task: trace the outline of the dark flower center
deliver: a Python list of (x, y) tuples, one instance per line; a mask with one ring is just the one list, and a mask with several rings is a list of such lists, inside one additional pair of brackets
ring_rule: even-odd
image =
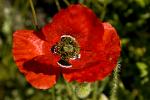
[(79, 45), (75, 39), (76, 38), (74, 38), (69, 35), (63, 35), (58, 43), (57, 43), (53, 46), (52, 46), (51, 50), (52, 52), (61, 56), (61, 58), (58, 62), (59, 65), (65, 67), (63, 66), (70, 67), (71, 67), (71, 64), (69, 63), (69, 59), (76, 59), (80, 57), (80, 56), (79, 52), (80, 54), (80, 49)]

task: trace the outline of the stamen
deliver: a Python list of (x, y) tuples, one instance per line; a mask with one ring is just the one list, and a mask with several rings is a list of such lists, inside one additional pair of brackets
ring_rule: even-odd
[(80, 53), (80, 48), (78, 43), (75, 39), (75, 38), (69, 35), (65, 35), (61, 36), (60, 42), (59, 40), (53, 47), (52, 45), (51, 52), (56, 54), (60, 56), (62, 58), (57, 62), (60, 67), (69, 68), (73, 66), (69, 63), (69, 60), (73, 60), (78, 59), (82, 56), (78, 53)]
[(79, 59), (81, 58), (81, 54), (77, 54), (79, 55), (75, 55), (73, 58), (69, 58), (72, 60)]
[(53, 53), (57, 53), (56, 49), (56, 45), (54, 45), (53, 47), (52, 45), (51, 52)]

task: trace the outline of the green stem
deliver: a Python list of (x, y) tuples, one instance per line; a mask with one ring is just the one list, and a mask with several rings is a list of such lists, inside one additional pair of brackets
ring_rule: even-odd
[(68, 7), (70, 4), (68, 0), (64, 0), (65, 3)]
[(70, 97), (72, 97), (72, 100), (78, 100), (76, 96), (75, 92), (69, 83), (65, 81), (67, 89), (68, 92)]
[(21, 13), (22, 13), (22, 17), (25, 17), (27, 14), (27, 10), (25, 9), (28, 9), (29, 5), (29, 3), (23, 2), (24, 3), (21, 3), (25, 5), (22, 10)]
[(94, 84), (94, 85), (93, 89), (94, 87), (92, 98), (92, 100), (97, 100), (97, 96), (98, 86), (98, 82), (97, 80)]
[(29, 0), (30, 5), (31, 7), (33, 19), (34, 24), (37, 30), (38, 26), (38, 23), (37, 18), (34, 7), (32, 0)]
[(53, 90), (52, 93), (52, 100), (53, 100), (57, 99), (55, 97), (55, 85), (52, 90)]
[(101, 83), (100, 87), (98, 91), (98, 92), (100, 96), (106, 86), (109, 80), (109, 78), (107, 76)]
[(55, 0), (55, 2), (58, 10), (59, 12), (61, 8), (58, 0)]
[(119, 74), (118, 74), (120, 70), (120, 66), (122, 66), (118, 63), (115, 69), (114, 70), (113, 74), (112, 87), (110, 93), (110, 100), (116, 100), (117, 98), (116, 99), (116, 94), (118, 86), (119, 78)]
[(107, 3), (108, 5), (108, 0), (104, 0), (104, 3), (102, 12), (100, 17), (102, 21), (104, 18), (106, 13)]

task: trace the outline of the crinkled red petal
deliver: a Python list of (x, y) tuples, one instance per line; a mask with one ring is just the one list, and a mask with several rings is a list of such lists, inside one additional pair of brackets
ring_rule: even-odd
[(38, 89), (47, 89), (52, 87), (56, 82), (56, 75), (46, 75), (41, 73), (37, 74), (33, 72), (29, 72), (25, 75), (27, 80), (33, 87), (34, 87)]
[(75, 80), (79, 82), (92, 82), (97, 80), (101, 80), (105, 77), (109, 75), (115, 67), (117, 63), (118, 58), (120, 55), (120, 49), (121, 51), (120, 44), (120, 40), (115, 29), (108, 23), (103, 23), (103, 24), (105, 31), (103, 37), (103, 41), (101, 42), (99, 42), (97, 49), (98, 51), (92, 54), (96, 56), (91, 57), (93, 58), (88, 58), (94, 60), (91, 62), (86, 62), (85, 67), (81, 69), (71, 69), (69, 68), (63, 69), (63, 74), (64, 78), (68, 81), (75, 81)]
[[(57, 56), (53, 55), (50, 51), (50, 44), (49, 44), (45, 41), (41, 39), (40, 34), (32, 30), (18, 30), (20, 31), (16, 31), (13, 35), (13, 56), (16, 63), (20, 71), (25, 74), (27, 79), (33, 86), (37, 88), (44, 89), (51, 87), (54, 83), (55, 85), (56, 78), (59, 71), (59, 70), (56, 63), (59, 59)], [(52, 71), (53, 69), (53, 73)], [(55, 71), (56, 70), (58, 71)]]
[[(34, 87), (40, 89), (46, 89), (50, 88), (55, 84), (57, 79), (58, 79), (60, 72), (60, 67), (52, 66), (54, 65), (52, 64), (57, 62), (53, 60), (56, 59), (49, 56), (43, 55), (42, 56), (38, 56), (24, 63), (24, 65), (23, 65), (26, 70), (28, 71), (25, 75), (28, 82)], [(54, 62), (51, 62), (52, 61)]]
[(20, 30), (16, 31), (13, 35), (13, 55), (14, 59), (17, 64), (19, 69), (21, 72), (25, 72), (25, 71), (22, 65), (23, 63), (39, 55), (47, 55), (51, 54), (49, 52), (49, 48), (50, 50), (49, 44), (41, 39), (40, 38), (40, 37), (36, 35), (40, 33), (38, 33), (32, 30)]
[[(87, 50), (81, 50), (80, 53), (80, 58), (74, 60), (70, 59), (69, 62), (70, 62), (72, 66), (71, 69), (80, 69), (88, 66), (85, 65), (89, 62), (92, 62), (94, 60), (92, 59), (94, 56), (92, 51), (87, 51), (89, 50), (85, 51)], [(89, 60), (89, 58), (90, 58), (90, 59)]]
[[(96, 45), (100, 41), (104, 31), (103, 26), (101, 22), (92, 11), (88, 8), (80, 4), (76, 4), (78, 5), (72, 5), (67, 8), (68, 9), (63, 9), (55, 15), (51, 23), (46, 25), (43, 29), (42, 28), (44, 34), (47, 39), (48, 40), (52, 42), (50, 43), (57, 42), (60, 38), (60, 36), (65, 35), (69, 35), (75, 38), (79, 44), (81, 48), (86, 49), (88, 49), (93, 48), (93, 44)], [(95, 42), (94, 44), (93, 42), (94, 40)], [(90, 42), (91, 40), (92, 42)]]

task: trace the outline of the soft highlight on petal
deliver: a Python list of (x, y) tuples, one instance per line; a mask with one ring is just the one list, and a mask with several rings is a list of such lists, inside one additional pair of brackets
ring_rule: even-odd
[(37, 34), (40, 34), (32, 30), (19, 30), (17, 31), (13, 34), (13, 55), (14, 59), (17, 64), (19, 69), (21, 72), (25, 72), (25, 71), (22, 65), (23, 63), (39, 55), (49, 54), (49, 44), (38, 37)]
[(50, 48), (48, 43), (41, 39), (37, 34), (40, 34), (32, 30), (19, 30), (17, 31), (13, 34), (13, 56), (16, 63), (18, 67), (21, 72), (26, 72), (23, 67), (23, 63), (39, 55), (49, 55), (49, 48)]

